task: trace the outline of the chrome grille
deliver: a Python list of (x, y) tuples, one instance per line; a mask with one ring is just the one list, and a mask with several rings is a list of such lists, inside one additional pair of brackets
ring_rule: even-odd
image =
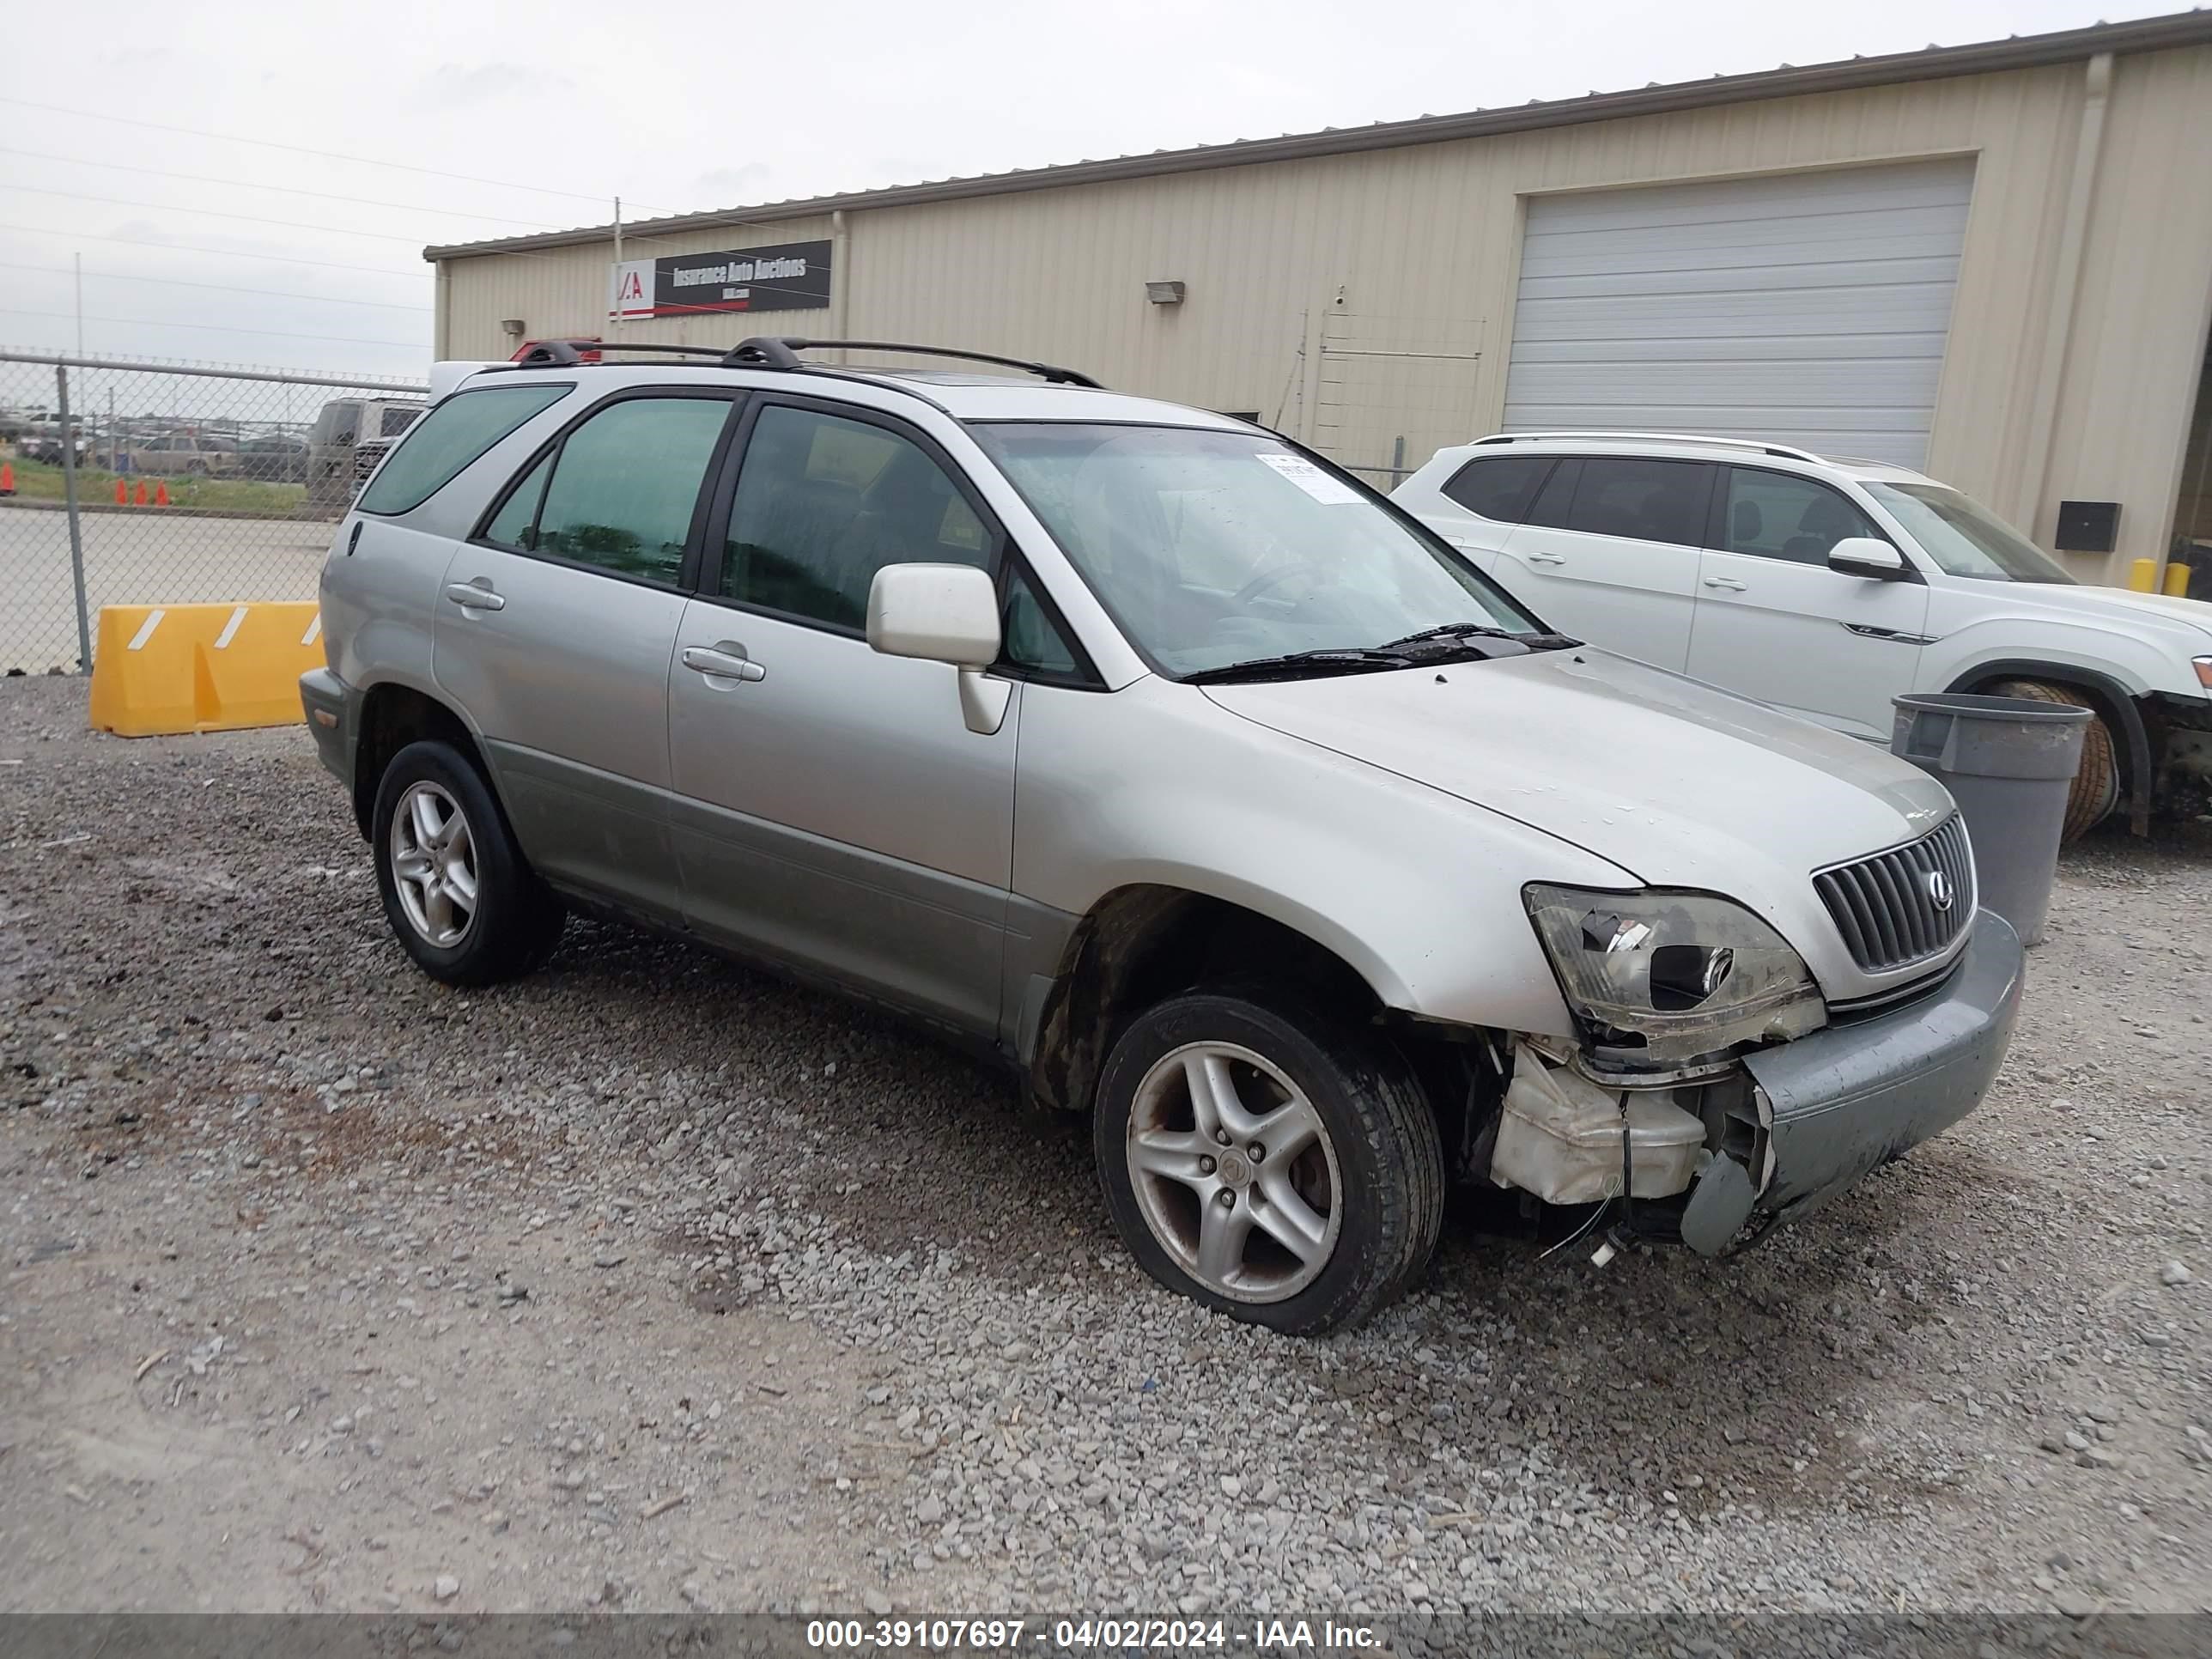
[[(1955, 815), (1915, 842), (1814, 875), (1814, 885), (1860, 969), (1869, 972), (1888, 972), (1938, 954), (1954, 940), (1973, 912), (1975, 902), (1973, 866), (1963, 820)], [(1947, 885), (1952, 898), (1948, 908), (1936, 904), (1936, 890)]]

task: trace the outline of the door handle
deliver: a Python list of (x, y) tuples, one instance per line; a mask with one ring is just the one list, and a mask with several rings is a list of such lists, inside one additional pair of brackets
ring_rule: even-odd
[(1528, 562), (1559, 565), (1564, 565), (1566, 562), (1564, 556), (1553, 553), (1543, 552), (1532, 552), (1525, 556)]
[(496, 611), (504, 608), (507, 600), (490, 588), (489, 579), (480, 578), (471, 581), (447, 584), (444, 590), (445, 599), (466, 609)]
[(732, 679), (743, 682), (758, 682), (765, 678), (765, 667), (744, 656), (743, 647), (730, 641), (721, 641), (715, 647), (686, 647), (679, 656), (684, 665), (710, 678)]
[(1704, 585), (1710, 588), (1739, 592), (1747, 591), (1747, 583), (1730, 578), (1716, 576), (1704, 578)]

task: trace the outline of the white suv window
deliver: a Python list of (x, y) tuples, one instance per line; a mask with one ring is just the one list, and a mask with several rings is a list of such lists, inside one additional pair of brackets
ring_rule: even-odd
[(1703, 545), (1716, 465), (1712, 463), (1618, 456), (1591, 456), (1562, 465), (1545, 485), (1528, 517), (1532, 522), (1593, 534), (1696, 547)]
[(1887, 539), (1847, 498), (1824, 483), (1798, 476), (1751, 468), (1730, 467), (1718, 543), (1724, 551), (1824, 566), (1832, 547), (1842, 539), (1863, 537)]
[(1495, 455), (1471, 460), (1442, 486), (1442, 493), (1475, 515), (1497, 522), (1516, 524), (1522, 522), (1534, 493), (1554, 463), (1554, 457), (1540, 455)]

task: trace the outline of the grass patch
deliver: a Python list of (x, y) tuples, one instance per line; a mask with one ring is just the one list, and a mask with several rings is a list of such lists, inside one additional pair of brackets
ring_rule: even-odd
[[(307, 495), (304, 484), (249, 480), (130, 474), (125, 477), (135, 501), (137, 484), (144, 483), (149, 501), (159, 484), (167, 483), (172, 505), (242, 516), (303, 517)], [(17, 497), (25, 500), (60, 501), (65, 499), (64, 472), (58, 465), (12, 458)], [(112, 505), (117, 473), (85, 465), (77, 469), (78, 500), (84, 505)]]

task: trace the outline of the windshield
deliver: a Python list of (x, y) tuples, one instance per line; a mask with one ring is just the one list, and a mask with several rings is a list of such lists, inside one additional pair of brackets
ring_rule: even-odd
[(977, 423), (969, 429), (1017, 487), (1124, 632), (1164, 672), (1180, 676), (1304, 652), (1373, 648), (1446, 623), (1472, 623), (1535, 636), (1542, 626), (1483, 578), (1408, 530), (1374, 500), (1276, 441), (1260, 434), (1188, 428), (1055, 423)]
[(2076, 580), (2043, 551), (1975, 501), (1954, 489), (1939, 485), (1867, 482), (1863, 488), (1898, 520), (1947, 574), (1970, 579), (2071, 585)]

